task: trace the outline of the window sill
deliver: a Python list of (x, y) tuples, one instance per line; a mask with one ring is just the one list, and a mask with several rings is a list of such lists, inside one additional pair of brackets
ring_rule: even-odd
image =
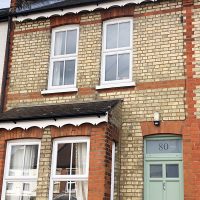
[(130, 82), (126, 83), (117, 83), (113, 84), (115, 83), (111, 84), (108, 84), (96, 86), (97, 91), (98, 90), (103, 89), (115, 88), (124, 87), (129, 87), (137, 85), (134, 83), (136, 82)]
[(73, 92), (77, 92), (78, 90), (78, 88), (63, 88), (61, 89), (52, 89), (42, 90), (41, 93), (43, 95), (47, 94), (62, 93)]

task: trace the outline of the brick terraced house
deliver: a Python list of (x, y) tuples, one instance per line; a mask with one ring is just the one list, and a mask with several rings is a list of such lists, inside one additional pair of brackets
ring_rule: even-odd
[(8, 31), (2, 25), (0, 19), (0, 49), (6, 51), (0, 55), (0, 74), (2, 82), (0, 124), (0, 190), (1, 200), (200, 200), (200, 0), (157, 0), (153, 1), (133, 0), (12, 0), (10, 9), (6, 13), (0, 9), (0, 18), (9, 21), (9, 35), (6, 48), (6, 36), (1, 34), (1, 30)]

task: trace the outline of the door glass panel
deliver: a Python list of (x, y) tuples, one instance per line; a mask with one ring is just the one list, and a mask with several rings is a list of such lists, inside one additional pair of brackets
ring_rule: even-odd
[(171, 139), (167, 140), (148, 140), (146, 144), (147, 147), (146, 152), (148, 154), (152, 154), (169, 153), (182, 153), (182, 149), (181, 140), (175, 139)]
[(169, 178), (178, 178), (179, 176), (179, 169), (178, 164), (166, 164), (166, 177)]
[(162, 164), (151, 164), (150, 167), (150, 178), (162, 178)]

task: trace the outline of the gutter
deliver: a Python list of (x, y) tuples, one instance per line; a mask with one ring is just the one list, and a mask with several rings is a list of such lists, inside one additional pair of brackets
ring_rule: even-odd
[(2, 93), (1, 91), (0, 106), (0, 113), (4, 112), (3, 111), (5, 101), (6, 85), (7, 77), (8, 73), (9, 61), (10, 57), (9, 59), (10, 49), (10, 35), (11, 31), (12, 17), (9, 16), (8, 19), (8, 26), (7, 39), (6, 46), (5, 59), (3, 72), (2, 83), (1, 89)]

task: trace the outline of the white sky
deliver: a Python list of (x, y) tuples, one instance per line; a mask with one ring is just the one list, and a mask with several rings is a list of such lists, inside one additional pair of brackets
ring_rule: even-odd
[(6, 8), (10, 7), (10, 0), (0, 0), (0, 10), (2, 8)]

